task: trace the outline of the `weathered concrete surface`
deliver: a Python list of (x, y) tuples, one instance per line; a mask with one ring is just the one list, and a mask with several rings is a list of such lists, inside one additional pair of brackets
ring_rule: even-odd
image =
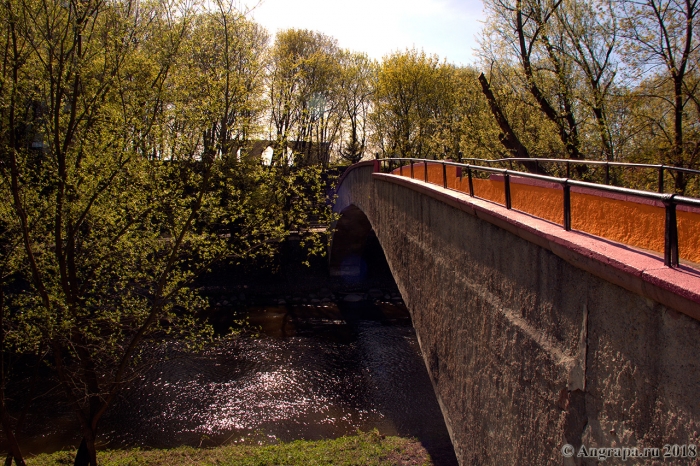
[[(421, 348), (461, 464), (525, 465), (574, 464), (559, 453), (564, 444), (604, 447), (661, 447), (665, 444), (700, 443), (700, 322), (686, 314), (698, 312), (696, 299), (678, 298), (684, 314), (641, 295), (645, 288), (625, 275), (601, 266), (602, 273), (584, 260), (579, 262), (599, 276), (571, 264), (579, 259), (563, 245), (533, 232), (517, 233), (494, 215), (493, 223), (473, 214), (477, 208), (425, 196), (425, 189), (442, 190), (436, 187), (411, 188), (412, 179), (396, 184), (383, 175), (372, 175), (372, 166), (362, 166), (347, 173), (339, 188), (336, 208), (339, 212), (353, 204), (363, 211), (377, 234), (400, 291), (412, 315)], [(594, 254), (585, 260), (600, 262)], [(614, 283), (599, 277), (608, 274)]]

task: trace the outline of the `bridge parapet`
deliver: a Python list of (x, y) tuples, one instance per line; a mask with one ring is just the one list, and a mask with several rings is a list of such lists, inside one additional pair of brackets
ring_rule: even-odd
[(372, 162), (349, 169), (338, 188), (337, 212), (353, 206), (365, 214), (384, 249), (390, 267), (413, 318), (421, 348), (461, 464), (563, 464), (560, 450), (564, 444), (604, 447), (698, 443), (700, 415), (700, 273), (689, 267), (666, 268), (660, 257), (582, 233), (564, 230), (561, 226), (417, 179), (374, 172)]
[[(375, 163), (375, 171), (388, 164), (391, 174), (409, 177), (470, 194), (471, 197), (478, 197), (560, 224), (567, 230), (573, 229), (663, 254), (666, 266), (679, 265), (679, 248), (683, 253), (683, 257), (696, 265), (700, 264), (700, 199), (618, 187), (517, 171), (443, 161), (438, 162), (419, 159), (384, 159)], [(700, 175), (700, 171), (653, 165), (616, 163), (615, 166), (650, 167), (663, 173), (671, 168)], [(490, 174), (488, 179), (478, 178), (477, 174)], [(661, 176), (659, 184), (661, 190), (663, 185)], [(552, 159), (532, 159), (536, 161)], [(588, 161), (600, 164), (605, 162)], [(400, 167), (391, 170), (396, 164)]]

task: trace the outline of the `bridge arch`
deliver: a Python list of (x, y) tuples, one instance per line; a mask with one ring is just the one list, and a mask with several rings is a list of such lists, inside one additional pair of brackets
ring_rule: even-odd
[(364, 212), (355, 205), (351, 204), (340, 211), (340, 216), (334, 226), (334, 232), (329, 255), (329, 266), (331, 276), (352, 277), (352, 278), (364, 276), (367, 270), (367, 264), (365, 251), (368, 238), (372, 232), (372, 226)]
[[(460, 464), (570, 464), (561, 455), (562, 445), (605, 447), (636, 447), (697, 443), (700, 427), (700, 273), (687, 268), (670, 269), (657, 257), (581, 233), (566, 231), (557, 225), (421, 181), (376, 172), (372, 162), (354, 165), (339, 182), (336, 212), (363, 214), (382, 246), (392, 273), (413, 320), (420, 346)], [(333, 239), (337, 248), (341, 237)]]

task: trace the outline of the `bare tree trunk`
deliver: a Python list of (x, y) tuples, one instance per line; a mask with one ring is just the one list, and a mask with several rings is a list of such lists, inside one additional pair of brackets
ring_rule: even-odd
[(1, 379), (0, 394), (0, 419), (10, 451), (6, 460), (6, 464), (14, 458), (15, 462), (18, 466), (25, 466), (20, 447), (14, 434), (11, 420), (7, 410), (5, 395), (5, 388), (6, 382), (5, 378), (4, 355), (5, 351), (4, 342), (5, 335), (4, 324), (5, 309), (4, 300), (4, 287), (0, 284), (0, 375)]
[[(16, 466), (25, 466), (25, 464), (19, 444), (14, 434), (11, 420), (6, 408), (4, 393), (4, 386), (0, 392), (0, 404), (1, 408), (0, 418), (10, 452), (8, 459), (14, 458)], [(7, 458), (6, 463), (7, 465)]]
[[(684, 74), (679, 74), (674, 76), (674, 91), (675, 95), (674, 102), (674, 146), (673, 150), (674, 154), (674, 165), (681, 167), (683, 166), (683, 155), (684, 151), (683, 142), (683, 114), (684, 106), (682, 89)], [(687, 181), (682, 171), (675, 171), (675, 188), (678, 193), (684, 194), (686, 189)]]
[[(561, 116), (549, 101), (536, 83), (532, 64), (530, 60), (534, 38), (529, 47), (526, 42), (522, 6), (522, 0), (516, 0), (516, 25), (521, 62), (529, 87), (530, 92), (546, 117), (555, 124), (559, 131), (559, 135), (571, 159), (582, 159), (583, 157), (580, 151), (576, 123), (573, 115), (571, 102), (565, 98), (565, 114), (563, 120)], [(552, 8), (551, 12), (547, 14), (545, 18), (536, 18), (540, 28), (544, 28), (551, 15), (562, 2), (559, 0)]]
[[(502, 133), (499, 139), (503, 146), (517, 158), (530, 158), (530, 154), (514, 132), (507, 119), (496, 100), (492, 90), (488, 81), (482, 72), (478, 78), (482, 88), (482, 91), (488, 100), (491, 111), (496, 121), (501, 129)], [(535, 162), (524, 162), (523, 165), (528, 171), (533, 172), (546, 173), (546, 171)]]
[[(74, 466), (97, 466), (96, 455), (93, 463), (93, 455), (91, 455), (90, 450), (88, 446), (88, 442), (84, 436), (76, 453), (74, 462)], [(92, 448), (93, 453), (95, 452), (94, 443), (93, 441)]]

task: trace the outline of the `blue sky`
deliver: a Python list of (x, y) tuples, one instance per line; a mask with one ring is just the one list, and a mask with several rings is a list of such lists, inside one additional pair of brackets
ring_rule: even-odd
[[(335, 37), (342, 48), (366, 52), (370, 57), (379, 59), (392, 52), (414, 47), (456, 64), (470, 64), (476, 61), (473, 50), (484, 20), (482, 0), (268, 0), (263, 0), (251, 13), (252, 18), (264, 26), (274, 35), (277, 30), (289, 28), (310, 29)], [(247, 6), (253, 6), (255, 0), (246, 0)]]

